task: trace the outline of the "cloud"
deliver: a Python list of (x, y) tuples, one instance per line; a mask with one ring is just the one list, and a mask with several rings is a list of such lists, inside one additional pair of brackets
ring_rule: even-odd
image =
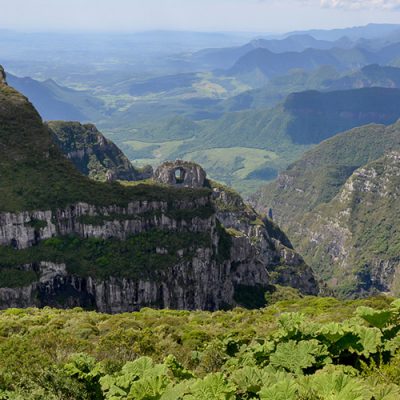
[(332, 8), (354, 10), (376, 9), (383, 10), (400, 10), (400, 0), (320, 0), (321, 6), (325, 8)]

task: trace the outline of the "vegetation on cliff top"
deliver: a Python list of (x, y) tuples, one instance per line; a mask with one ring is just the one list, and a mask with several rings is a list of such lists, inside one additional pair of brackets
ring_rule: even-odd
[(80, 201), (98, 205), (108, 205), (112, 204), (123, 205), (135, 200), (157, 200), (172, 201), (182, 199), (192, 199), (209, 195), (209, 189), (186, 189), (182, 190), (158, 185), (145, 185), (123, 186), (118, 183), (97, 183), (81, 175), (78, 171), (61, 153), (52, 142), (51, 135), (47, 128), (42, 123), (41, 118), (27, 99), (10, 87), (0, 83), (0, 137), (2, 145), (0, 149), (0, 210), (11, 212), (60, 208)]

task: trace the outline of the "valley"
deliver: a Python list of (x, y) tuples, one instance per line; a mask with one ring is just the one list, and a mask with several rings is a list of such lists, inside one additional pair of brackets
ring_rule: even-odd
[[(17, 4), (5, 4), (0, 14), (0, 192), (0, 400), (396, 400), (400, 398), (400, 24), (389, 23), (399, 11), (394, 2), (310, 2), (204, 1), (201, 5), (180, 0), (133, 2), (99, 0), (68, 4), (20, 0), (25, 6), (12, 30), (7, 28)], [(342, 28), (348, 20), (362, 21), (374, 12), (386, 22)], [(310, 24), (304, 13), (327, 29), (300, 29)], [(42, 24), (39, 30), (27, 24), (35, 14)], [(287, 19), (299, 29), (283, 33)]]
[[(143, 65), (143, 71), (133, 72), (134, 68), (130, 65), (131, 77), (108, 66), (98, 76), (99, 82), (94, 82), (85, 74), (74, 73), (67, 78), (49, 72), (47, 81), (35, 80), (39, 73), (32, 64), (31, 78), (18, 78), (10, 75), (10, 83), (30, 98), (46, 120), (73, 120), (93, 123), (120, 147), (138, 168), (146, 164), (154, 165), (172, 157), (205, 162), (211, 177), (234, 187), (247, 197), (256, 191), (265, 179), (270, 180), (308, 149), (309, 143), (292, 143), (292, 138), (287, 139), (286, 130), (299, 129), (303, 136), (312, 125), (312, 144), (318, 143), (329, 135), (370, 122), (391, 124), (399, 117), (398, 110), (393, 110), (385, 117), (372, 114), (368, 108), (374, 108), (374, 104), (359, 103), (357, 92), (362, 99), (369, 88), (371, 93), (365, 97), (376, 98), (376, 104), (395, 104), (395, 89), (399, 89), (400, 68), (396, 67), (397, 53), (397, 30), (393, 27), (393, 33), (362, 40), (357, 37), (331, 41), (304, 34), (294, 34), (284, 38), (254, 40), (243, 46), (178, 53), (171, 47), (171, 57), (175, 57), (173, 69), (163, 64), (158, 71)], [(296, 111), (290, 103), (293, 99), (292, 93), (306, 92), (311, 90), (320, 91), (324, 97), (326, 92), (342, 91), (342, 98), (331, 99), (344, 105), (341, 111), (349, 121), (344, 120), (322, 132), (324, 116), (319, 120), (296, 120), (293, 127), (288, 126)], [(243, 161), (231, 162), (232, 147), (244, 147), (241, 156)], [(316, 103), (309, 105), (319, 114), (320, 101), (314, 93)], [(280, 73), (264, 71), (257, 66), (258, 62), (271, 68)], [(362, 118), (351, 121), (350, 113), (365, 113)], [(263, 151), (276, 153), (277, 157), (263, 159)], [(389, 91), (374, 93), (376, 87), (394, 89)], [(153, 58), (160, 49), (148, 50)], [(357, 111), (352, 109), (350, 103), (359, 104)], [(133, 36), (130, 40), (140, 43), (140, 39)], [(213, 162), (218, 153), (218, 166)], [(332, 124), (336, 124), (336, 117), (332, 115)], [(258, 51), (261, 58), (253, 57)], [(71, 84), (72, 75), (77, 83)], [(251, 76), (253, 81), (249, 81), (246, 74)], [(122, 53), (119, 57), (126, 58), (126, 54)], [(285, 68), (280, 67), (280, 62), (284, 63)], [(109, 77), (103, 76), (106, 70)]]

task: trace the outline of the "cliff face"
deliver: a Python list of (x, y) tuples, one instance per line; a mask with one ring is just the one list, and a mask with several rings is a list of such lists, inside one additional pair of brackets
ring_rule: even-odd
[(400, 236), (398, 230), (400, 223), (399, 205), (400, 187), (400, 152), (391, 152), (381, 158), (356, 170), (345, 183), (337, 195), (328, 203), (322, 204), (303, 217), (300, 221), (296, 238), (304, 256), (315, 267), (315, 271), (340, 295), (351, 296), (380, 292), (389, 292), (396, 296), (400, 294), (400, 283), (398, 277), (400, 270)]
[[(339, 295), (352, 296), (379, 291), (390, 291), (397, 294), (392, 282), (395, 275), (388, 267), (395, 259), (386, 255), (398, 248), (395, 242), (387, 242), (386, 250), (377, 245), (388, 233), (380, 233), (380, 229), (387, 225), (384, 221), (391, 221), (394, 228), (398, 226), (397, 211), (398, 207), (395, 203), (390, 207), (378, 196), (379, 190), (375, 189), (370, 193), (358, 186), (362, 178), (360, 172), (379, 159), (389, 152), (400, 148), (400, 122), (390, 126), (370, 125), (360, 127), (336, 136), (322, 143), (308, 152), (298, 161), (282, 172), (276, 181), (264, 187), (254, 198), (255, 207), (264, 211), (272, 208), (275, 221), (286, 231), (294, 246), (305, 258), (319, 278), (326, 281)], [(371, 188), (383, 182), (393, 185), (397, 178), (389, 173), (394, 167), (392, 158), (383, 158), (380, 165), (392, 165), (392, 169), (377, 170), (367, 181)], [(369, 243), (375, 243), (379, 251), (371, 250), (366, 243), (357, 240), (365, 235), (370, 235)], [(339, 201), (341, 192), (347, 193), (347, 201)], [(362, 200), (367, 193), (371, 200), (372, 206)], [(354, 189), (350, 197), (349, 182), (354, 182)], [(396, 193), (394, 191), (387, 194), (388, 200)], [(393, 238), (398, 236), (390, 234)]]
[(237, 305), (250, 306), (262, 305), (265, 293), (275, 283), (293, 285), (305, 293), (315, 294), (319, 289), (310, 270), (276, 229), (268, 221), (264, 221), (237, 196), (225, 188), (213, 186), (179, 188), (155, 183), (132, 183), (126, 186), (120, 184), (95, 182), (80, 174), (55, 146), (51, 134), (27, 99), (8, 86), (0, 83), (0, 308), (53, 305), (59, 307), (81, 306), (108, 312), (135, 311), (143, 306), (214, 310)]
[(81, 124), (77, 122), (51, 121), (47, 124), (51, 131), (55, 142), (68, 159), (72, 161), (79, 171), (93, 179), (101, 181), (123, 180), (132, 181), (148, 178), (151, 174), (146, 174), (134, 168), (129, 160), (113, 142), (105, 138), (97, 129), (93, 124)]
[[(23, 286), (13, 281), (14, 287), (4, 287), (0, 289), (0, 307), (42, 306), (47, 305), (62, 307), (80, 306), (106, 312), (119, 312), (139, 309), (144, 306), (163, 307), (182, 309), (206, 309), (213, 310), (236, 305), (252, 306), (242, 300), (243, 292), (257, 290), (251, 302), (263, 302), (262, 293), (269, 290), (271, 284), (277, 283), (299, 288), (302, 293), (317, 294), (318, 288), (311, 271), (296, 253), (269, 234), (266, 226), (251, 209), (232, 210), (213, 208), (225, 193), (215, 189), (212, 196), (201, 197), (194, 201), (158, 202), (132, 202), (126, 208), (116, 207), (96, 207), (82, 202), (64, 209), (0, 214), (0, 262), (7, 274), (17, 273), (21, 282), (30, 279), (29, 283)], [(90, 260), (82, 266), (70, 252), (81, 252), (82, 241), (91, 246), (104, 246), (110, 240), (115, 244), (111, 259), (103, 260), (108, 254), (100, 250), (85, 255)], [(146, 240), (145, 257), (136, 246), (121, 258), (120, 245), (129, 239), (139, 241), (141, 237)], [(155, 232), (164, 232), (167, 236), (167, 242), (159, 241)], [(129, 257), (140, 257), (140, 262), (129, 262)], [(189, 242), (182, 239), (182, 235), (192, 238)], [(171, 247), (168, 242), (177, 242)]]

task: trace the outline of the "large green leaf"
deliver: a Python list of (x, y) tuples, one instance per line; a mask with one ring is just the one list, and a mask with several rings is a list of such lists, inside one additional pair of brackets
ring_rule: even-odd
[(400, 398), (400, 389), (397, 385), (393, 384), (384, 384), (386, 385), (378, 384), (372, 384), (371, 387), (372, 387), (371, 391), (374, 400), (399, 400)]
[(340, 371), (319, 371), (315, 374), (302, 378), (302, 389), (300, 391), (305, 398), (314, 398), (326, 400), (372, 400), (367, 386), (358, 379), (347, 375)]
[(144, 376), (145, 372), (153, 369), (154, 365), (153, 360), (149, 357), (142, 357), (132, 362), (127, 362), (122, 369), (122, 374), (127, 374), (133, 377), (140, 377)]
[(266, 376), (264, 371), (256, 367), (250, 367), (248, 366), (233, 372), (231, 379), (234, 383), (238, 389), (241, 394), (255, 394), (260, 391), (261, 387), (263, 386), (263, 382)]
[(193, 384), (195, 380), (186, 380), (176, 385), (172, 384), (168, 385), (161, 397), (160, 400), (180, 400), (184, 399), (186, 395), (190, 394), (190, 388)]
[(389, 324), (393, 317), (393, 312), (390, 310), (375, 310), (369, 307), (359, 307), (357, 310), (357, 315), (359, 316), (367, 322), (372, 326), (381, 329), (385, 328)]
[(305, 317), (303, 314), (299, 313), (285, 313), (280, 316), (278, 321), (283, 331), (282, 333), (286, 336), (290, 338), (297, 334), (302, 327), (302, 326), (305, 321)]
[(357, 353), (366, 357), (368, 357), (372, 354), (377, 353), (380, 348), (382, 344), (382, 335), (381, 331), (377, 328), (368, 328), (363, 326), (359, 326), (354, 328), (355, 334), (357, 334), (359, 338), (359, 342), (360, 346), (356, 346), (353, 350)]
[(137, 381), (133, 382), (127, 399), (132, 400), (159, 400), (161, 397), (170, 381), (166, 376), (154, 375), (149, 375), (142, 378)]
[(235, 399), (235, 393), (236, 389), (234, 385), (226, 381), (224, 377), (221, 373), (214, 373), (205, 377), (204, 379), (196, 381), (193, 385), (191, 389), (191, 395), (185, 397), (185, 400), (231, 400)]
[(298, 400), (298, 384), (292, 379), (287, 378), (274, 384), (263, 387), (259, 394), (261, 400)]
[(280, 367), (292, 372), (300, 374), (305, 369), (324, 362), (323, 360), (327, 358), (328, 354), (325, 346), (320, 345), (318, 341), (313, 339), (314, 340), (295, 342), (296, 341), (291, 341), (284, 343), (279, 343), (275, 352), (270, 357), (270, 364), (275, 367)]

